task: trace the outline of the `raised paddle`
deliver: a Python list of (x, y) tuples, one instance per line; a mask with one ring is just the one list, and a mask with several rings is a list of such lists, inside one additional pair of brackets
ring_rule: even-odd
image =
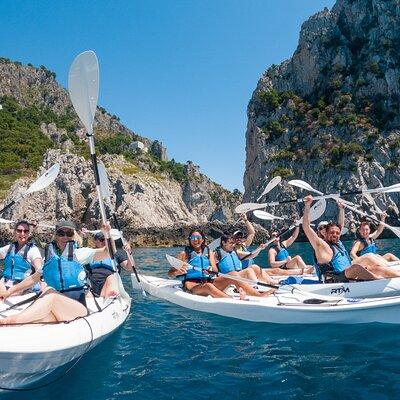
[(25, 192), (19, 195), (16, 199), (12, 201), (0, 210), (0, 215), (3, 213), (19, 201), (26, 197), (28, 195), (32, 193), (37, 192), (49, 186), (55, 180), (59, 173), (60, 169), (60, 164), (56, 163), (43, 174), (34, 182), (33, 182)]
[[(96, 154), (93, 130), (93, 123), (97, 106), (99, 86), (99, 67), (96, 55), (93, 51), (85, 51), (77, 56), (70, 67), (68, 79), (68, 88), (72, 104), (75, 110), (86, 130), (89, 143), (92, 165), (94, 176), (101, 217), (103, 224), (106, 225), (107, 221), (105, 209), (100, 186), (100, 181)], [(108, 250), (111, 258), (115, 275), (121, 296), (129, 298), (124, 288), (119, 274), (118, 274), (113, 247), (111, 241), (110, 234), (105, 231), (105, 236)]]
[[(278, 289), (280, 287), (276, 285), (272, 285), (261, 281), (255, 281), (233, 275), (213, 271), (212, 274), (214, 274), (220, 277), (228, 278), (229, 279), (240, 282), (250, 284), (262, 286), (270, 288)], [(178, 269), (183, 266), (186, 265), (190, 267), (188, 268), (192, 268), (197, 271), (202, 271), (201, 267), (197, 267), (191, 266), (191, 265), (168, 254), (166, 254), (166, 258), (169, 263), (173, 268)]]
[[(114, 222), (115, 226), (116, 226), (121, 239), (124, 246), (128, 243), (127, 242), (124, 237), (119, 221), (116, 215), (115, 211), (110, 210), (113, 210), (112, 206), (111, 199), (110, 185), (106, 169), (103, 163), (101, 161), (98, 165), (100, 181), (101, 192), (104, 200), (107, 205), (112, 215)], [(147, 296), (141, 284), (139, 276), (136, 268), (135, 263), (132, 252), (127, 252), (128, 258), (130, 262), (137, 281), (144, 297)]]
[(274, 188), (281, 182), (281, 178), (280, 176), (276, 176), (269, 182), (261, 194), (257, 199), (257, 201), (258, 201), (269, 192)]
[[(366, 217), (379, 224), (381, 224), (386, 227), (393, 232), (396, 236), (400, 238), (400, 227), (393, 227), (375, 218), (356, 208), (354, 204), (346, 200), (341, 199), (344, 206), (350, 210), (362, 216)], [(309, 191), (312, 191), (316, 193), (321, 194), (321, 192), (315, 189), (310, 185), (306, 182), (299, 180), (287, 182), (293, 185)], [(400, 186), (400, 184), (396, 184), (385, 188), (379, 188), (382, 189), (390, 189), (393, 193), (393, 187)], [(370, 189), (375, 191), (374, 193), (378, 193), (376, 191), (378, 189)], [(371, 193), (371, 191), (364, 191), (367, 193)], [(389, 193), (383, 191), (380, 193)], [(313, 199), (322, 197), (318, 196)], [(335, 197), (339, 199), (341, 197)]]
[[(343, 196), (361, 194), (370, 193), (379, 194), (400, 192), (400, 183), (388, 187), (384, 187), (373, 189), (368, 189), (360, 191), (348, 192), (323, 195), (315, 196), (314, 199), (316, 200), (332, 198), (333, 199), (337, 199)], [(305, 200), (302, 197), (297, 199), (293, 199), (280, 201), (276, 202), (260, 203), (244, 203), (236, 207), (235, 210), (236, 213), (244, 213), (246, 212), (264, 208), (270, 206), (274, 206), (292, 203), (301, 203)], [(313, 191), (318, 194), (322, 193), (310, 187), (309, 184), (307, 188), (303, 185), (298, 184), (299, 180), (295, 180), (293, 181), (289, 181), (288, 183), (302, 188), (308, 190)]]

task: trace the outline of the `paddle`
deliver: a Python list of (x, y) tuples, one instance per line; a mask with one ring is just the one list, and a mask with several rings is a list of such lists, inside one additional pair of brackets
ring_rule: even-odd
[[(259, 281), (255, 281), (233, 275), (217, 272), (212, 271), (212, 274), (214, 274), (218, 276), (230, 279), (236, 281), (249, 284), (263, 286), (265, 287), (278, 289), (279, 287), (280, 286), (268, 284), (264, 282)], [(190, 268), (192, 268), (197, 271), (202, 271), (201, 267), (196, 267), (192, 266), (186, 262), (184, 262), (168, 254), (166, 254), (166, 258), (169, 263), (173, 268), (178, 269), (183, 266), (186, 265)]]
[[(287, 183), (309, 190), (321, 195), (314, 197), (314, 200), (326, 199), (330, 198), (337, 199), (343, 196), (360, 194), (371, 193), (389, 193), (400, 192), (400, 183), (388, 187), (384, 187), (373, 189), (369, 189), (360, 191), (340, 193), (324, 195), (320, 192), (312, 188), (306, 183), (307, 187), (306, 187), (298, 182), (305, 182), (298, 180), (294, 180)], [(285, 200), (276, 202), (262, 203), (244, 203), (236, 207), (235, 210), (236, 213), (243, 213), (255, 210), (264, 208), (270, 206), (274, 206), (291, 203), (300, 203), (304, 201), (303, 197), (297, 199)]]
[(258, 202), (264, 195), (265, 195), (278, 185), (281, 181), (281, 177), (280, 176), (276, 176), (268, 183), (264, 190), (261, 194), (257, 199)]
[(39, 191), (45, 188), (51, 184), (55, 180), (59, 173), (60, 166), (57, 162), (43, 174), (34, 182), (33, 182), (25, 192), (19, 195), (16, 199), (12, 201), (0, 210), (0, 215), (3, 213), (19, 201), (21, 200), (29, 194)]
[[(111, 213), (116, 227), (121, 238), (124, 247), (127, 243), (125, 239), (118, 219), (116, 215), (115, 211), (111, 211), (112, 210), (111, 197), (110, 186), (108, 176), (104, 165), (101, 161), (98, 165), (100, 181), (100, 186), (102, 195), (105, 202), (108, 206)], [(127, 252), (128, 258), (130, 262), (137, 281), (141, 289), (143, 297), (146, 297), (146, 293), (142, 286), (135, 266), (135, 262), (133, 256), (131, 252)]]
[[(97, 106), (99, 86), (99, 67), (97, 57), (93, 51), (85, 51), (77, 56), (74, 60), (69, 70), (68, 83), (69, 92), (72, 104), (79, 118), (86, 129), (89, 143), (92, 165), (102, 221), (105, 226), (107, 222), (105, 209), (100, 186), (100, 180), (97, 161), (93, 131), (93, 123)], [(112, 261), (113, 267), (121, 295), (126, 298), (130, 298), (124, 288), (120, 277), (117, 271), (115, 256), (109, 232), (105, 232), (105, 236), (108, 250)]]
[[(381, 224), (386, 227), (393, 232), (396, 236), (400, 238), (400, 228), (391, 226), (377, 219), (354, 207), (356, 205), (346, 200), (341, 199), (341, 200), (345, 207), (362, 216), (366, 217), (379, 224)], [(306, 182), (299, 180), (294, 181), (289, 181), (288, 183), (293, 185), (316, 193), (321, 194), (321, 192), (315, 189), (310, 185)], [(400, 186), (400, 184), (396, 184), (385, 188), (379, 188), (384, 189), (392, 188), (396, 186)], [(388, 193), (386, 192), (379, 192), (382, 193)], [(370, 189), (373, 190), (378, 190), (376, 189)], [(367, 193), (371, 193), (370, 191)], [(376, 193), (378, 192), (373, 192)]]
[(275, 216), (265, 211), (259, 210), (254, 210), (253, 213), (254, 216), (258, 218), (263, 220), (267, 220), (271, 221), (275, 219), (280, 220), (285, 220), (285, 218)]
[[(321, 217), (324, 213), (326, 209), (326, 202), (323, 198), (313, 205), (310, 209), (310, 222), (311, 222)], [(294, 224), (293, 224), (288, 228), (280, 232), (279, 232), (277, 237), (279, 237), (285, 234), (290, 231), (303, 222), (303, 217), (302, 217)], [(275, 238), (269, 240), (266, 244), (267, 246), (274, 242), (277, 239)]]

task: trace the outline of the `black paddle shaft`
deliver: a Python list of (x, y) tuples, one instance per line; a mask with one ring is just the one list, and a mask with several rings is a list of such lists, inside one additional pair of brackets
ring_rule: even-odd
[(10, 208), (15, 204), (15, 201), (14, 200), (12, 201), (0, 210), (0, 215)]

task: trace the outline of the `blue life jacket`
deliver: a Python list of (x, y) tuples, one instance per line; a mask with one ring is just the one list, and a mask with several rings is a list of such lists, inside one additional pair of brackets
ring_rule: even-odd
[(326, 264), (318, 264), (321, 274), (323, 275), (327, 273), (339, 274), (349, 267), (351, 264), (351, 259), (349, 255), (342, 242), (340, 241), (336, 244), (332, 244), (328, 243), (331, 248), (333, 252), (333, 256), (330, 262)]
[(210, 274), (206, 271), (210, 268), (209, 254), (209, 250), (208, 246), (205, 246), (200, 255), (191, 247), (185, 246), (185, 252), (188, 260), (188, 264), (199, 269), (188, 268), (185, 276), (184, 277), (184, 281), (189, 279), (194, 280), (200, 280), (210, 278)]
[[(240, 260), (242, 264), (242, 269), (245, 269), (254, 264), (254, 259), (252, 258), (248, 258), (247, 255), (240, 259)], [(244, 252), (249, 252), (249, 251), (245, 246), (241, 246), (240, 250)]]
[(92, 263), (89, 264), (89, 268), (92, 269), (100, 268), (104, 268), (114, 272), (112, 260), (111, 258), (107, 258), (100, 261), (96, 261)]
[(29, 251), (36, 244), (32, 243), (27, 243), (24, 247), (24, 251), (22, 256), (19, 252), (16, 253), (18, 243), (15, 242), (10, 245), (4, 260), (4, 266), (3, 275), (5, 279), (14, 281), (15, 282), (20, 282), (33, 273), (34, 269), (31, 264), (27, 260), (27, 255)]
[(218, 266), (218, 270), (222, 273), (228, 273), (234, 271), (241, 271), (242, 269), (242, 264), (237, 254), (234, 250), (231, 252), (227, 252), (221, 248), (219, 246), (216, 250), (218, 257), (219, 260), (217, 266)]
[(58, 255), (56, 249), (56, 244), (53, 242), (47, 245), (45, 252), (45, 263), (43, 267), (43, 278), (47, 285), (60, 292), (66, 292), (76, 290), (81, 290), (85, 287), (86, 281), (86, 273), (83, 266), (73, 258), (74, 253), (77, 248), (77, 245), (75, 241), (70, 241), (67, 243), (68, 251), (68, 256)]
[(320, 268), (320, 266), (317, 261), (315, 251), (313, 254), (314, 263), (313, 266), (317, 276), (320, 282), (322, 282), (322, 274)]
[(283, 261), (289, 257), (289, 253), (286, 247), (281, 244), (281, 248), (279, 249), (280, 248), (276, 245), (272, 245), (271, 248), (273, 248), (277, 253), (275, 257), (275, 261)]
[(361, 256), (365, 254), (370, 253), (376, 254), (377, 252), (377, 247), (375, 241), (372, 239), (370, 239), (370, 243), (369, 244), (365, 238), (358, 239), (358, 241), (362, 243), (364, 246), (365, 247), (361, 250), (357, 252), (357, 256)]

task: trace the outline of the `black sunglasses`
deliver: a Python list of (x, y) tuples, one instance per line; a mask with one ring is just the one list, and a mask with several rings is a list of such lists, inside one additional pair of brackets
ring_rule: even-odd
[(62, 230), (58, 230), (56, 233), (57, 236), (62, 237), (73, 237), (74, 235), (74, 231), (68, 230), (69, 231)]

